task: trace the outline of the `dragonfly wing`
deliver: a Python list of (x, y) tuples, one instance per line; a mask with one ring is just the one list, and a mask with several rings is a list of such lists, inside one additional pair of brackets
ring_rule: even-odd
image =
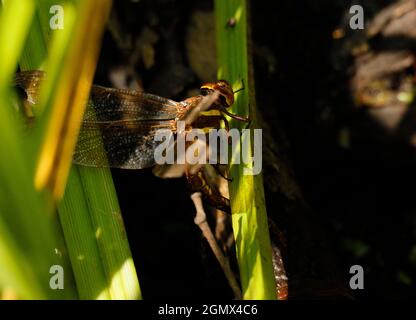
[[(155, 165), (154, 152), (160, 142), (153, 141), (157, 129), (167, 129), (174, 130), (176, 126), (176, 118), (183, 107), (182, 104), (169, 99), (142, 92), (93, 86), (91, 92), (79, 138), (73, 157), (73, 163), (89, 166), (118, 168), (127, 169), (142, 169)], [(104, 146), (105, 153), (102, 152)]]
[(90, 94), (90, 98), (84, 118), (86, 120), (112, 121), (117, 120), (172, 120), (176, 118), (183, 108), (182, 104), (166, 98), (143, 92), (128, 90), (101, 87), (99, 86), (93, 86)]
[(37, 104), (39, 99), (39, 89), (41, 84), (45, 77), (45, 72), (37, 70), (32, 71), (26, 71), (20, 72), (15, 75), (14, 81), (14, 85), (22, 89), (26, 94), (25, 98), (29, 103), (33, 104)]
[[(128, 169), (140, 169), (155, 165), (154, 152), (159, 142), (154, 141), (154, 137), (158, 129), (169, 129), (175, 131), (176, 127), (176, 120), (187, 110), (187, 105), (155, 95), (138, 91), (108, 88), (93, 85), (91, 91), (78, 140), (74, 153), (73, 159), (74, 163), (87, 166), (123, 168)], [(38, 103), (39, 89), (41, 83), (45, 77), (45, 73), (40, 71), (19, 72), (15, 77), (14, 84), (24, 90), (30, 103), (34, 104)]]
[(175, 121), (124, 121), (120, 123), (113, 122), (85, 122), (81, 130), (73, 158), (74, 163), (86, 166), (101, 167), (107, 167), (127, 169), (141, 169), (150, 167), (155, 165), (154, 153), (156, 148), (160, 143), (154, 140), (157, 129), (164, 129), (175, 130)]
[[(166, 120), (175, 119), (184, 110), (185, 106), (178, 102), (155, 95), (139, 91), (109, 88), (93, 85), (91, 91), (87, 107), (84, 118), (87, 120), (95, 120), (108, 121), (125, 119), (136, 120)], [(30, 71), (23, 71), (16, 74), (14, 80), (14, 85), (24, 90), (27, 96), (26, 98), (30, 103), (34, 104), (38, 103), (39, 91), (40, 86), (46, 77), (45, 72), (36, 70)]]

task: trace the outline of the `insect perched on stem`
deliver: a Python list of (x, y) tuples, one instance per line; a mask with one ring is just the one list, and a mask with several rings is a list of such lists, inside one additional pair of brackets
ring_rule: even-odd
[[(201, 88), (201, 94), (178, 102), (152, 94), (131, 90), (108, 88), (94, 85), (92, 88), (73, 157), (73, 162), (80, 165), (98, 167), (107, 167), (127, 169), (141, 169), (155, 166), (155, 150), (159, 143), (154, 138), (158, 129), (170, 129), (174, 135), (178, 133), (177, 121), (185, 121), (185, 132), (194, 128), (219, 128), (222, 120), (228, 129), (228, 123), (224, 114), (239, 121), (249, 122), (247, 118), (232, 114), (227, 110), (234, 102), (234, 93), (230, 84), (223, 79), (216, 82), (203, 84)], [(33, 106), (39, 102), (39, 86), (47, 75), (41, 71), (25, 71), (17, 74), (15, 78), (15, 85), (26, 92), (26, 103)], [(200, 112), (218, 109), (219, 115), (205, 115)], [(201, 177), (200, 173), (195, 175), (188, 175), (188, 180), (195, 182), (196, 177)], [(216, 194), (215, 190), (210, 194)]]

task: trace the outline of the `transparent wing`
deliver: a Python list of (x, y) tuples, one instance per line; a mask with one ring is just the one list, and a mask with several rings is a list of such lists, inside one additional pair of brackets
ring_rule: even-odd
[[(180, 103), (151, 94), (128, 90), (116, 89), (93, 86), (88, 103), (78, 141), (73, 158), (74, 163), (88, 166), (121, 168), (126, 169), (141, 169), (155, 165), (154, 154), (155, 149), (160, 142), (153, 141), (157, 130), (164, 129), (176, 130), (176, 123), (175, 119), (183, 106)], [(103, 153), (103, 146), (106, 153)]]
[(176, 124), (174, 120), (171, 121), (138, 121), (84, 122), (80, 132), (79, 138), (76, 146), (73, 158), (74, 163), (86, 166), (101, 167), (109, 167), (127, 169), (142, 169), (155, 165), (154, 154), (155, 149), (160, 142), (155, 141), (154, 137), (158, 129), (168, 129), (175, 132)]
[(184, 107), (178, 102), (151, 94), (137, 91), (108, 88), (97, 86), (93, 86), (90, 94), (90, 98), (86, 112), (84, 116), (84, 120), (89, 121), (94, 120), (105, 121), (128, 120), (174, 120)]
[[(74, 153), (73, 159), (74, 163), (86, 166), (123, 168), (128, 169), (140, 169), (155, 165), (154, 152), (159, 142), (153, 140), (158, 129), (169, 129), (176, 133), (176, 119), (181, 117), (190, 108), (198, 103), (199, 99), (181, 103), (152, 94), (130, 90), (107, 88), (99, 86), (93, 86), (91, 91), (78, 140)], [(27, 100), (34, 104), (38, 103), (38, 96), (40, 84), (47, 75), (41, 71), (27, 71), (16, 74), (14, 84), (24, 90), (27, 95)]]
[[(92, 86), (87, 109), (84, 118), (87, 120), (96, 120), (109, 121), (125, 119), (132, 120), (146, 120), (150, 119), (157, 120), (166, 120), (175, 119), (179, 113), (186, 106), (172, 100), (155, 95), (138, 91), (109, 88), (98, 86)], [(40, 86), (47, 76), (45, 72), (37, 70), (19, 72), (15, 76), (14, 81), (14, 85), (24, 90), (27, 96), (26, 98), (30, 103), (34, 104), (38, 103), (39, 92)]]

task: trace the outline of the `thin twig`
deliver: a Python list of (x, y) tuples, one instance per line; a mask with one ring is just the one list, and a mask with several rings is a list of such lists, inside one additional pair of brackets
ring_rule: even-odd
[(241, 290), (233, 273), (230, 266), (229, 260), (223, 253), (218, 245), (214, 236), (210, 228), (206, 219), (206, 214), (203, 207), (202, 200), (202, 196), (200, 192), (196, 192), (191, 195), (191, 198), (194, 203), (196, 210), (196, 215), (194, 221), (196, 225), (200, 228), (204, 236), (207, 240), (222, 269), (229, 284), (234, 294), (235, 299), (240, 300), (242, 299), (242, 295)]

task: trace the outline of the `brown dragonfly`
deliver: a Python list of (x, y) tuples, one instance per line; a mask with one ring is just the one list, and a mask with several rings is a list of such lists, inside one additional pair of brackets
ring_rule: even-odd
[[(207, 83), (200, 86), (201, 94), (178, 102), (152, 94), (139, 91), (92, 86), (91, 92), (73, 158), (73, 162), (80, 165), (98, 167), (108, 167), (126, 169), (141, 169), (155, 166), (154, 152), (159, 143), (154, 138), (158, 129), (168, 129), (177, 134), (177, 121), (182, 120), (187, 124), (186, 130), (193, 128), (219, 127), (220, 121), (224, 120), (226, 128), (229, 126), (223, 114), (239, 121), (247, 122), (248, 119), (231, 113), (227, 110), (234, 102), (234, 95), (238, 90), (234, 92), (228, 81), (220, 80), (214, 83)], [(229, 201), (218, 192), (213, 184), (208, 182), (206, 171), (202, 169), (195, 173), (185, 173), (194, 191), (201, 191), (212, 204), (222, 210), (229, 211)], [(26, 71), (16, 74), (14, 84), (25, 91), (25, 101), (32, 105), (37, 104), (39, 99), (39, 88), (46, 75), (41, 71)], [(212, 93), (216, 93), (217, 98), (204, 109), (209, 110), (218, 110), (220, 115), (202, 115), (198, 109), (203, 103), (203, 99)], [(105, 154), (101, 151), (105, 147)]]

